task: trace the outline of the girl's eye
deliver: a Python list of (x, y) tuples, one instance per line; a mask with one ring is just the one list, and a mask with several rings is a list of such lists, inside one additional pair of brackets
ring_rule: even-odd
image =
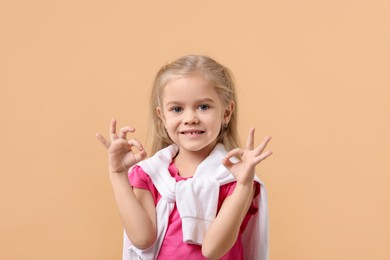
[(176, 112), (174, 113), (178, 113), (182, 111), (183, 109), (180, 107), (174, 107), (170, 109), (172, 110), (170, 111)]
[(203, 104), (201, 105), (199, 105), (198, 108), (200, 110), (206, 110), (210, 108), (209, 105)]

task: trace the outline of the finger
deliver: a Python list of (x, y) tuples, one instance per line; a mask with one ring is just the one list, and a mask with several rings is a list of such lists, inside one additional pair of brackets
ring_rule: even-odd
[(228, 169), (229, 169), (235, 164), (228, 159), (230, 158), (225, 157), (224, 159), (223, 157), (222, 164)]
[(246, 148), (250, 150), (253, 150), (254, 148), (254, 134), (255, 128), (251, 127), (249, 131), (249, 134), (247, 139)]
[(271, 139), (271, 136), (266, 136), (263, 140), (261, 144), (255, 149), (255, 153), (258, 155), (262, 153), (268, 144)]
[(233, 165), (239, 161), (237, 158), (242, 157), (243, 153), (244, 155), (244, 150), (240, 148), (236, 148), (232, 150), (231, 150), (222, 161), (222, 163), (226, 168), (230, 169)]
[(146, 159), (147, 153), (143, 150), (139, 153), (134, 155), (135, 160), (138, 162), (144, 159), (145, 157)]
[(235, 156), (236, 157), (240, 157), (244, 154), (244, 150), (240, 148), (236, 148), (234, 149), (227, 153), (229, 154), (225, 155), (227, 156), (225, 157), (229, 159)]
[(100, 133), (96, 133), (96, 136), (99, 141), (108, 149), (110, 145), (110, 141), (109, 143)]
[(271, 155), (272, 155), (272, 151), (267, 151), (263, 153), (255, 158), (253, 162), (254, 162), (256, 166), (258, 164), (262, 161), (267, 158)]
[(118, 139), (118, 137), (116, 133), (116, 119), (112, 119), (111, 121), (110, 128), (109, 133), (110, 131), (111, 141), (117, 140), (115, 139)]
[(144, 149), (141, 143), (136, 139), (130, 139), (129, 138), (128, 143), (130, 147), (130, 148), (134, 146), (135, 147), (140, 151), (144, 151)]
[(135, 130), (134, 128), (129, 126), (126, 126), (120, 129), (120, 138), (125, 139), (126, 139), (126, 136), (128, 132), (134, 132)]

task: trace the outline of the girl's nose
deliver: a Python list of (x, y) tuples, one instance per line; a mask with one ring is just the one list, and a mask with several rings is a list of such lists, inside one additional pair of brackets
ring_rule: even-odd
[(184, 113), (183, 122), (185, 124), (195, 124), (199, 123), (199, 120), (195, 112), (193, 111), (188, 110)]

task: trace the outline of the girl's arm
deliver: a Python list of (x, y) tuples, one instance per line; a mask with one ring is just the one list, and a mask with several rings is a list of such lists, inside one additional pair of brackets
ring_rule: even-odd
[(153, 198), (150, 191), (136, 188), (132, 189), (127, 178), (127, 174), (119, 175), (114, 175), (110, 172), (110, 177), (118, 210), (127, 235), (132, 244), (133, 244), (140, 249), (145, 249), (151, 246), (155, 242), (156, 236), (156, 216)]
[(253, 186), (249, 187), (244, 187), (237, 184), (232, 194), (226, 198), (221, 207), (217, 216), (212, 223), (205, 236), (202, 247), (202, 254), (208, 259), (219, 259), (230, 250), (237, 240), (241, 225), (246, 215), (253, 200), (255, 190)]
[[(258, 147), (254, 148), (254, 128), (251, 127), (247, 143), (246, 149), (237, 148), (229, 152), (222, 162), (236, 178), (237, 182), (236, 186), (232, 194), (225, 199), (218, 214), (210, 226), (203, 241), (202, 250), (202, 254), (208, 259), (219, 259), (230, 250), (237, 240), (241, 225), (248, 211), (254, 197), (255, 191), (254, 184), (255, 166), (273, 153), (269, 151), (263, 152), (271, 138), (267, 136), (264, 140)], [(231, 163), (230, 158), (234, 156), (241, 157), (240, 161), (236, 163)]]
[[(109, 162), (109, 174), (117, 206), (127, 235), (130, 241), (137, 247), (141, 249), (147, 248), (153, 244), (156, 238), (156, 217), (153, 198), (149, 191), (138, 189), (133, 190), (129, 183), (127, 173), (129, 168), (147, 156), (141, 143), (134, 139), (127, 140), (126, 136), (128, 132), (133, 132), (136, 130), (131, 127), (125, 127), (120, 130), (119, 135), (116, 132), (116, 120), (112, 119), (110, 127), (110, 136), (111, 142), (107, 141), (100, 133), (96, 135), (99, 140), (106, 148), (108, 152)], [(139, 153), (135, 153), (131, 150), (134, 147), (139, 150)]]

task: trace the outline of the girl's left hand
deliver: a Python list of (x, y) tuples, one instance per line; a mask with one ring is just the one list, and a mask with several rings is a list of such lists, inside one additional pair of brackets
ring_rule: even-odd
[[(273, 153), (270, 151), (264, 151), (268, 143), (271, 139), (270, 136), (265, 137), (262, 143), (258, 147), (254, 148), (254, 134), (255, 128), (250, 129), (245, 149), (239, 148), (234, 149), (229, 152), (222, 162), (225, 167), (236, 177), (237, 183), (244, 185), (253, 185), (255, 170), (256, 165), (271, 155)], [(237, 162), (232, 162), (229, 158), (235, 157), (242, 158)]]

